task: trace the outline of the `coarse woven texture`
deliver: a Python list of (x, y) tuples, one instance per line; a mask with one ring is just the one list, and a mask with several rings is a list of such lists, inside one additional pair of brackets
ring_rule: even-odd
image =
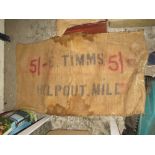
[(143, 31), (138, 32), (107, 33), (91, 35), (85, 34), (77, 34), (67, 35), (60, 37), (55, 37), (51, 39), (36, 43), (28, 44), (18, 44), (16, 53), (17, 59), (16, 58), (17, 70), (17, 108), (27, 108), (39, 112), (58, 115), (73, 115), (78, 116), (101, 115), (123, 115), (123, 116), (143, 113), (144, 111), (145, 96), (144, 79), (144, 68), (147, 58), (147, 51)]

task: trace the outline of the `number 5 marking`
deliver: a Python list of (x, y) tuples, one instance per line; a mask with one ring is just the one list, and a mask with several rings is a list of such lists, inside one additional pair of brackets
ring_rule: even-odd
[(32, 73), (36, 73), (36, 71), (39, 77), (40, 73), (40, 56), (38, 59), (34, 59), (30, 61), (30, 66), (29, 71)]
[(123, 62), (121, 52), (119, 52), (118, 55), (113, 55), (109, 57), (109, 62), (108, 60), (109, 67), (108, 68), (113, 71), (116, 71), (120, 68), (121, 73), (123, 73)]

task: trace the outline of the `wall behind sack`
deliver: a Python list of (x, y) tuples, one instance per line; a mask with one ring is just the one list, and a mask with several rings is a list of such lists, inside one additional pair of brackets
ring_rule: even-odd
[(20, 42), (21, 43), (29, 43), (44, 40), (49, 38), (55, 35), (55, 20), (5, 20), (5, 24), (6, 34), (10, 36), (11, 40), (11, 42), (5, 43), (5, 87), (4, 94), (5, 106), (5, 110), (10, 110), (14, 108), (15, 107), (16, 99), (16, 52), (16, 44)]
[[(3, 111), (4, 107), (4, 43), (1, 39), (0, 41), (0, 112)], [(3, 33), (4, 33), (4, 20), (2, 19), (0, 19), (0, 32)]]

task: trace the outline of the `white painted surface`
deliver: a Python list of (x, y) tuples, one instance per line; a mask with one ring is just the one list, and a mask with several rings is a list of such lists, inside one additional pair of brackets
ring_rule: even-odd
[[(0, 111), (1, 113), (4, 109), (4, 43), (1, 39), (0, 41)], [(2, 19), (0, 19), (0, 32), (3, 33), (4, 33), (4, 20)]]
[(116, 121), (113, 117), (110, 117), (110, 123), (109, 121), (110, 127), (110, 134), (113, 135), (120, 135), (118, 127)]

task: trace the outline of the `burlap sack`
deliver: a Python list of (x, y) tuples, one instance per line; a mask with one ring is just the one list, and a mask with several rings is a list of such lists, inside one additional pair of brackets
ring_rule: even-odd
[(139, 114), (144, 112), (145, 95), (144, 80), (144, 68), (147, 58), (147, 51), (143, 31), (139, 32), (102, 33), (93, 35), (89, 34), (78, 34), (66, 35), (61, 37), (57, 37), (37, 43), (27, 44), (18, 44), (16, 52), (17, 74), (17, 108), (25, 108), (44, 113), (60, 115), (78, 115), (82, 116), (95, 115), (126, 115)]

